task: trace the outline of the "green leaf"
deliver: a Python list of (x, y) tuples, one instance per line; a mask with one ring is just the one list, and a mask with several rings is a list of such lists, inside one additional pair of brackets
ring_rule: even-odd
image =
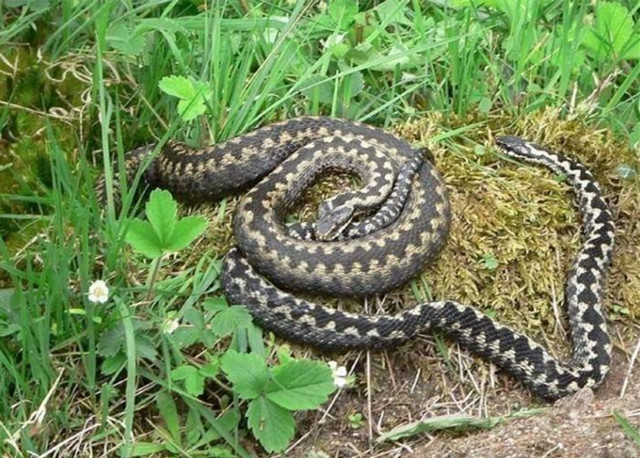
[[(627, 58), (640, 57), (640, 52), (637, 48), (640, 46), (640, 42), (636, 43), (637, 38), (633, 37), (634, 21), (626, 7), (618, 3), (610, 2), (599, 2), (596, 7), (595, 20), (595, 24), (588, 29), (582, 43), (591, 50), (596, 58), (603, 58), (614, 55), (617, 59), (631, 55)], [(631, 39), (635, 42), (630, 48), (623, 57), (622, 53), (628, 45)]]
[(212, 94), (212, 90), (204, 82), (194, 82), (182, 76), (168, 76), (159, 81), (159, 88), (166, 93), (181, 99), (178, 104), (178, 110), (183, 120), (188, 121), (205, 112), (206, 108), (204, 102), (210, 98)]
[(278, 452), (283, 450), (287, 447), (295, 432), (295, 424), (293, 416), (291, 412), (262, 397), (260, 397), (251, 401), (248, 408), (247, 413), (248, 424), (254, 435), (268, 452)]
[(185, 388), (190, 395), (199, 396), (204, 392), (204, 377), (195, 366), (184, 365), (172, 370), (171, 375), (172, 379), (177, 380), (184, 380)]
[(201, 216), (190, 216), (180, 219), (174, 226), (172, 235), (166, 242), (165, 249), (168, 251), (178, 251), (186, 247), (194, 241), (199, 236), (203, 233), (207, 225), (207, 219)]
[(176, 405), (171, 394), (166, 391), (160, 391), (156, 398), (156, 405), (161, 416), (173, 440), (179, 444), (181, 444), (180, 424)]
[(266, 351), (263, 338), (262, 329), (254, 324), (253, 323), (248, 326), (246, 330), (249, 347), (253, 353), (255, 353), (262, 357), (266, 357)]
[(165, 445), (161, 444), (141, 442), (136, 442), (133, 446), (131, 453), (127, 456), (138, 457), (156, 454), (161, 452), (166, 451)]
[(122, 369), (127, 359), (125, 354), (121, 352), (114, 355), (106, 357), (103, 362), (101, 366), (101, 372), (105, 375), (111, 375)]
[(194, 396), (199, 396), (203, 394), (204, 390), (204, 383), (205, 377), (198, 372), (188, 377), (185, 381), (185, 387), (188, 393)]
[(345, 29), (354, 21), (358, 11), (358, 5), (357, 1), (349, 0), (332, 0), (329, 5), (328, 10), (329, 14), (336, 24), (339, 29)]
[(200, 373), (204, 376), (210, 378), (214, 378), (219, 372), (220, 368), (220, 364), (219, 360), (215, 360), (203, 366), (200, 369)]
[(172, 239), (177, 220), (177, 204), (169, 191), (156, 189), (151, 194), (145, 208), (147, 217), (159, 239), (162, 247), (166, 250), (169, 243)]
[(230, 349), (221, 359), (221, 367), (233, 385), (234, 391), (241, 397), (245, 399), (253, 399), (263, 393), (270, 379), (270, 375), (265, 360), (258, 355), (252, 353), (248, 354), (240, 353)]
[(478, 110), (482, 113), (486, 114), (490, 111), (492, 106), (492, 102), (490, 98), (488, 97), (482, 97), (478, 105)]
[(136, 350), (136, 358), (146, 359), (152, 361), (156, 361), (157, 352), (155, 346), (153, 342), (149, 336), (144, 334), (137, 334), (135, 338)]
[(205, 309), (214, 313), (217, 313), (228, 308), (229, 306), (227, 301), (224, 296), (217, 296), (206, 299), (203, 303), (203, 306)]
[(161, 242), (150, 223), (139, 219), (133, 219), (129, 224), (129, 226), (125, 236), (125, 241), (131, 245), (134, 250), (148, 257), (153, 258), (161, 256), (163, 252)]
[(269, 384), (266, 390), (267, 398), (282, 407), (291, 410), (303, 410), (316, 408), (327, 400), (329, 395), (335, 390), (331, 369), (325, 364), (309, 360), (294, 360), (273, 369), (273, 379)]
[(407, 8), (406, 10), (406, 1), (392, 0), (386, 0), (379, 4), (374, 8), (380, 18), (380, 22), (388, 24), (397, 23), (412, 26), (413, 22), (406, 17)]
[(161, 79), (159, 83), (159, 87), (161, 90), (169, 95), (177, 97), (184, 100), (192, 100), (195, 96), (195, 90), (191, 81), (185, 77), (179, 76), (169, 76)]
[(614, 410), (613, 415), (616, 420), (622, 428), (626, 435), (638, 445), (640, 445), (640, 431), (632, 425), (626, 417), (615, 411)]
[(334, 83), (326, 77), (316, 74), (312, 74), (303, 81), (301, 91), (307, 98), (312, 99), (317, 96), (319, 102), (326, 104), (331, 104), (333, 100), (333, 91)]
[(117, 323), (112, 327), (101, 332), (98, 342), (98, 354), (105, 357), (114, 356), (120, 351), (124, 343), (124, 330), (121, 324)]
[(198, 371), (194, 366), (186, 365), (181, 365), (171, 371), (171, 380), (184, 380), (191, 376), (194, 373)]
[(213, 319), (211, 323), (211, 329), (216, 335), (221, 336), (229, 335), (239, 328), (247, 328), (252, 322), (252, 317), (245, 307), (239, 306), (232, 306), (220, 311)]
[(183, 120), (188, 121), (192, 120), (206, 111), (206, 106), (202, 102), (198, 102), (196, 99), (188, 100), (182, 100), (178, 102), (178, 111)]
[(482, 259), (483, 257), (483, 263), (485, 268), (489, 270), (494, 270), (498, 267), (499, 263), (495, 257), (493, 255), (489, 254), (483, 254)]
[(118, 22), (109, 27), (106, 33), (106, 40), (109, 45), (121, 53), (131, 55), (137, 55), (143, 52), (146, 40), (144, 34), (134, 33), (128, 28), (126, 24), (122, 22)]

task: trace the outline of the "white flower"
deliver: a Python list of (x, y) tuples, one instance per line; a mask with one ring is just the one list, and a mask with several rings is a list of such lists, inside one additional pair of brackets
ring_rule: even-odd
[(88, 297), (89, 300), (94, 303), (104, 303), (108, 300), (109, 294), (109, 288), (103, 280), (97, 280), (92, 283), (89, 288)]
[(162, 328), (163, 332), (167, 334), (171, 334), (179, 327), (180, 323), (179, 324), (179, 319), (174, 319), (168, 318), (164, 320)]
[(336, 361), (330, 361), (328, 364), (332, 371), (334, 385), (339, 388), (342, 388), (348, 384), (347, 376), (347, 370), (345, 366), (338, 366)]

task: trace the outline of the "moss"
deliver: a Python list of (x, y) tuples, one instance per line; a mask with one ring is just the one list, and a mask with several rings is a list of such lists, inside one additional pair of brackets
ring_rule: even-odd
[[(563, 118), (557, 110), (546, 109), (516, 120), (498, 117), (490, 118), (477, 129), (465, 131), (466, 141), (456, 142), (456, 150), (441, 144), (432, 145), (437, 165), (447, 181), (453, 208), (453, 221), (450, 239), (437, 262), (424, 274), (436, 297), (454, 299), (494, 311), (500, 320), (532, 335), (543, 332), (547, 341), (566, 340), (558, 326), (554, 309), (562, 310), (564, 283), (568, 269), (580, 245), (580, 221), (567, 185), (546, 169), (530, 165), (517, 164), (499, 157), (493, 145), (493, 137), (506, 134), (515, 134), (560, 151), (581, 162), (593, 172), (613, 210), (616, 219), (617, 241), (605, 300), (615, 319), (631, 322), (640, 315), (640, 230), (637, 222), (640, 217), (640, 182), (623, 180), (617, 173), (618, 165), (638, 163), (633, 152), (622, 139), (617, 139), (607, 130), (593, 128), (581, 120)], [(398, 126), (396, 131), (411, 141), (430, 138), (433, 134), (468, 125), (470, 120), (446, 119), (434, 113), (425, 119)], [(497, 260), (497, 267), (491, 270), (482, 259), (487, 255)]]

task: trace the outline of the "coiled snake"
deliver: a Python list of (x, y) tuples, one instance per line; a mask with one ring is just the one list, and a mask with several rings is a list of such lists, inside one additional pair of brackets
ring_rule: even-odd
[[(397, 345), (428, 329), (439, 330), (459, 341), (462, 345), (513, 374), (539, 396), (551, 399), (565, 396), (581, 388), (598, 385), (609, 370), (611, 347), (601, 303), (605, 276), (613, 248), (614, 228), (611, 214), (591, 173), (582, 165), (545, 148), (514, 137), (500, 137), (496, 143), (506, 155), (545, 166), (564, 176), (575, 192), (582, 219), (584, 242), (567, 277), (566, 298), (574, 350), (570, 361), (563, 364), (533, 340), (499, 323), (472, 307), (447, 300), (418, 304), (396, 315), (370, 315), (350, 313), (309, 302), (280, 289), (344, 296), (369, 296), (389, 291), (415, 277), (440, 250), (448, 233), (450, 213), (446, 190), (441, 177), (429, 161), (423, 163), (424, 151), (414, 151), (407, 142), (371, 126), (338, 119), (302, 117), (267, 126), (231, 140), (197, 150), (175, 142), (167, 143), (143, 174), (149, 186), (160, 186), (189, 202), (211, 200), (252, 187), (240, 200), (233, 220), (238, 246), (226, 255), (221, 279), (229, 302), (245, 305), (260, 325), (288, 339), (326, 350), (379, 349)], [(331, 198), (320, 205), (318, 222), (286, 226), (282, 222), (298, 201), (302, 192), (326, 169), (340, 169), (356, 173), (364, 186)], [(130, 181), (153, 145), (130, 151), (126, 161), (126, 179)], [(104, 196), (104, 180), (98, 184), (98, 192)]]

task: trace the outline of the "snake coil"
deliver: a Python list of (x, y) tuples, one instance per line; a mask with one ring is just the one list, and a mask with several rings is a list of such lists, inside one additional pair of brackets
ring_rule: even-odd
[[(493, 362), (515, 376), (541, 397), (554, 399), (600, 383), (610, 368), (611, 348), (602, 307), (604, 280), (614, 244), (613, 217), (591, 173), (582, 165), (562, 155), (516, 137), (500, 137), (496, 143), (506, 155), (546, 167), (565, 176), (575, 193), (582, 218), (584, 242), (568, 275), (565, 292), (574, 351), (570, 361), (563, 364), (532, 339), (495, 321), (476, 309), (449, 300), (421, 303), (395, 315), (370, 315), (350, 313), (316, 304), (279, 289), (346, 296), (371, 296), (398, 287), (419, 273), (439, 251), (448, 235), (450, 212), (446, 189), (438, 172), (403, 140), (371, 126), (338, 119), (303, 117), (274, 124), (210, 147), (195, 150), (176, 142), (167, 143), (143, 174), (148, 185), (164, 187), (187, 202), (216, 199), (252, 187), (239, 202), (234, 219), (234, 231), (239, 245), (228, 253), (223, 264), (222, 283), (229, 301), (245, 305), (260, 325), (288, 339), (326, 350), (379, 349), (398, 345), (427, 329), (441, 330), (473, 352)], [(363, 188), (337, 195), (322, 204), (317, 224), (283, 225), (283, 219), (291, 212), (305, 188), (327, 169), (340, 169), (356, 173), (363, 180)], [(131, 181), (141, 163), (152, 150), (152, 145), (136, 149), (127, 155), (125, 180)], [(104, 196), (104, 181), (99, 182), (98, 192)]]

